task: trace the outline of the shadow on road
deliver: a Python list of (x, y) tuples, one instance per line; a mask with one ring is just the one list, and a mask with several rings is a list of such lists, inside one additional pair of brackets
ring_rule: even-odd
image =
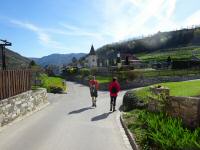
[(91, 107), (87, 107), (85, 108), (80, 109), (73, 111), (72, 111), (67, 114), (75, 114), (80, 113), (86, 111), (90, 109), (95, 109)]
[(92, 118), (91, 121), (98, 121), (104, 119), (105, 119), (113, 112), (107, 112), (109, 113), (105, 113)]

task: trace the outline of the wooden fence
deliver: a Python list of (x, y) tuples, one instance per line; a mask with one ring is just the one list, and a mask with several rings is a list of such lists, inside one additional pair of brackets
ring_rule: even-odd
[(16, 95), (26, 91), (31, 90), (31, 70), (6, 70), (4, 71), (0, 71), (0, 100)]

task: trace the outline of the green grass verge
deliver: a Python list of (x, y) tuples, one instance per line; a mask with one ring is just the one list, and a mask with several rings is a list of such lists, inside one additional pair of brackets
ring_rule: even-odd
[[(193, 81), (189, 81), (175, 82), (163, 83), (159, 84), (160, 85), (170, 88), (170, 95), (173, 96), (200, 96), (200, 80), (191, 80)], [(146, 102), (148, 101), (148, 95), (150, 95), (149, 87), (146, 87), (133, 91), (133, 94), (137, 96), (138, 98), (139, 99), (140, 99)], [(157, 85), (159, 85), (157, 84), (155, 84)]]
[(41, 74), (39, 78), (42, 82), (42, 87), (46, 88), (48, 92), (50, 92), (50, 88), (52, 87), (56, 87), (61, 88), (64, 92), (66, 90), (66, 86), (64, 85), (63, 84), (63, 79), (59, 77), (49, 77), (45, 74)]
[(113, 77), (105, 76), (96, 76), (96, 80), (100, 83), (107, 83), (111, 82), (112, 78)]
[(127, 112), (123, 114), (124, 119), (127, 126), (130, 130), (135, 136), (136, 138), (136, 142), (140, 145), (141, 149), (145, 150), (149, 149), (160, 150), (173, 150), (196, 149), (200, 149), (200, 128), (198, 128), (193, 131), (188, 130), (188, 129), (183, 127), (182, 124), (181, 120), (169, 117), (162, 113), (154, 113), (148, 112), (144, 110), (132, 110), (134, 111)]

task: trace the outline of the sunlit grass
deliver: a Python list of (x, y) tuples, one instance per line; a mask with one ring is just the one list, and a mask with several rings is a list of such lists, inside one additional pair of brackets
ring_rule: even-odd
[[(165, 87), (168, 87), (170, 90), (170, 95), (173, 96), (200, 96), (200, 80), (193, 80), (191, 81), (174, 82), (164, 83), (159, 84), (163, 86)], [(149, 87), (146, 87), (133, 91), (133, 94), (137, 96), (138, 98), (139, 99), (145, 101), (146, 103), (148, 99), (148, 95), (150, 95)]]
[(111, 80), (112, 78), (108, 76), (96, 76), (96, 80), (100, 83), (107, 83), (111, 82)]
[(145, 53), (137, 54), (137, 57), (142, 60), (145, 61), (166, 61), (169, 55), (172, 59), (173, 60), (187, 60), (191, 59), (193, 53), (195, 53), (195, 56), (199, 58), (200, 58), (200, 47), (196, 46), (191, 46), (189, 47), (175, 48), (164, 50), (166, 49), (156, 51), (151, 53)]
[(63, 85), (63, 79), (58, 77), (49, 77), (45, 74), (42, 74), (40, 77), (40, 78), (42, 82), (42, 87), (47, 88), (48, 91), (50, 87), (56, 87), (54, 86), (62, 88), (65, 92), (66, 88), (66, 87), (67, 86)]

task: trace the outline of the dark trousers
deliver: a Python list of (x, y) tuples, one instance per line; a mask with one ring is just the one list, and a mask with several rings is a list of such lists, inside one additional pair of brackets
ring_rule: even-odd
[(111, 98), (110, 105), (115, 107), (116, 105), (116, 98), (118, 97), (114, 96), (111, 96)]

